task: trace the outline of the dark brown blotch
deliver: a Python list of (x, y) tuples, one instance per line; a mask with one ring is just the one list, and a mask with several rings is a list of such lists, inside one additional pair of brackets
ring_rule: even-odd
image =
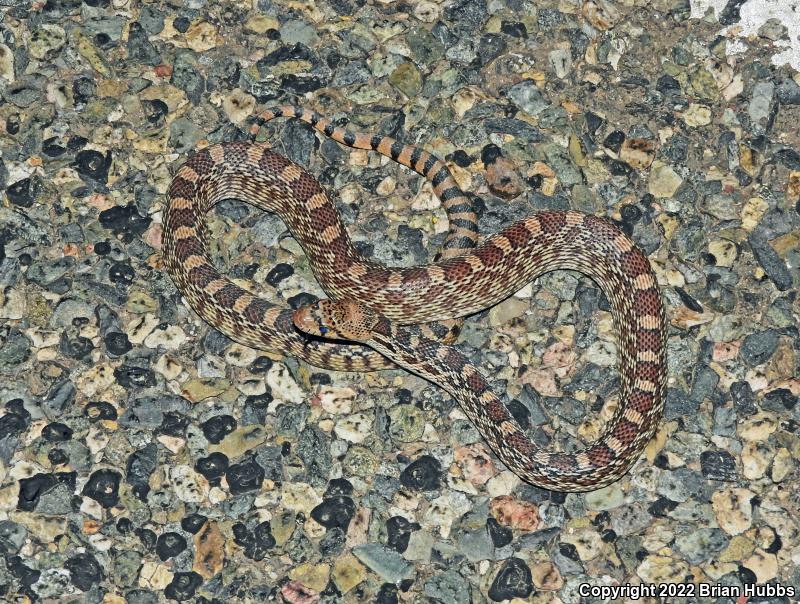
[(208, 149), (203, 149), (191, 156), (187, 161), (185, 165), (189, 167), (201, 176), (208, 174), (214, 167), (215, 163)]
[(465, 261), (459, 258), (455, 258), (441, 265), (444, 270), (446, 279), (451, 282), (455, 281), (459, 281), (469, 276), (472, 272), (471, 266)]
[(659, 330), (649, 330), (639, 329), (636, 333), (636, 346), (638, 350), (657, 352), (662, 348), (663, 344), (662, 338)]
[(635, 411), (643, 415), (648, 414), (652, 408), (652, 403), (653, 399), (652, 394), (641, 390), (636, 390), (628, 397), (628, 406)]
[(609, 446), (601, 442), (593, 445), (586, 450), (586, 453), (589, 460), (595, 467), (603, 467), (608, 465), (616, 456), (613, 450)]
[(542, 231), (547, 234), (552, 234), (560, 232), (564, 227), (566, 223), (566, 215), (562, 212), (543, 212), (537, 215)]
[(640, 427), (632, 422), (624, 418), (622, 418), (613, 429), (612, 435), (623, 444), (628, 444), (632, 442), (640, 431)]
[(525, 245), (530, 239), (530, 233), (525, 227), (523, 223), (519, 222), (508, 227), (501, 232), (506, 237), (513, 248), (516, 249)]
[(649, 289), (636, 291), (634, 295), (634, 306), (637, 313), (643, 315), (660, 315), (661, 304), (660, 297), (654, 287)]
[(209, 264), (204, 264), (193, 268), (189, 271), (188, 278), (191, 283), (201, 288), (205, 288), (207, 285), (220, 277), (219, 272), (214, 267)]
[(172, 198), (176, 197), (191, 198), (195, 195), (195, 183), (177, 174), (170, 184), (168, 191), (168, 197)]
[(491, 268), (501, 262), (504, 255), (503, 250), (489, 242), (488, 242), (475, 250), (475, 254), (487, 268)]
[(242, 313), (246, 320), (253, 324), (260, 324), (263, 320), (265, 314), (271, 306), (268, 302), (260, 298), (254, 298)]
[(232, 308), (235, 303), (240, 297), (246, 293), (242, 288), (230, 282), (214, 293), (214, 299), (222, 306), (226, 308)]
[(298, 178), (291, 183), (290, 186), (295, 195), (303, 203), (322, 190), (318, 182), (314, 177), (304, 170), (303, 169)]
[(199, 239), (195, 237), (188, 237), (174, 242), (174, 248), (175, 256), (182, 262), (183, 262), (193, 255), (201, 255), (203, 251), (203, 246)]
[(191, 209), (185, 209), (171, 208), (168, 210), (167, 223), (169, 229), (174, 231), (180, 227), (185, 226), (194, 227), (197, 223), (195, 210)]
[(640, 251), (634, 249), (624, 253), (621, 255), (620, 260), (621, 267), (623, 271), (628, 277), (633, 278), (650, 271), (650, 266), (648, 261)]

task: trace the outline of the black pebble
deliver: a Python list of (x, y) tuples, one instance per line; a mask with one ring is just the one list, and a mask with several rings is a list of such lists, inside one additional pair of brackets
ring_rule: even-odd
[(302, 292), (288, 299), (287, 301), (291, 308), (295, 310), (305, 305), (309, 305), (316, 302), (320, 299), (310, 293)]
[(498, 157), (502, 155), (500, 148), (496, 145), (492, 144), (488, 144), (482, 149), (481, 154), (481, 159), (485, 168), (496, 161)]
[(49, 474), (38, 473), (28, 478), (19, 479), (19, 488), (17, 509), (24, 511), (33, 511), (36, 507), (41, 496), (60, 484), (67, 484), (73, 491), (75, 487), (76, 476), (76, 472), (61, 472)]
[(188, 515), (181, 520), (181, 528), (185, 531), (191, 534), (197, 534), (206, 522), (208, 517), (198, 513), (193, 513)]
[(71, 581), (74, 586), (83, 591), (88, 591), (94, 585), (98, 583), (102, 580), (103, 576), (102, 570), (96, 558), (91, 553), (81, 553), (67, 560), (64, 565), (66, 569), (70, 571)]
[(435, 458), (426, 455), (421, 457), (406, 467), (400, 475), (400, 483), (407, 488), (424, 491), (431, 491), (440, 488), (441, 484), (441, 476), (442, 470), (440, 462)]
[(6, 121), (6, 132), (11, 135), (15, 135), (19, 132), (20, 124), (20, 118), (18, 114), (11, 114)]
[(513, 539), (513, 532), (510, 528), (502, 526), (495, 518), (489, 517), (486, 523), (489, 535), (495, 547), (503, 547), (509, 544)]
[(509, 600), (516, 597), (527, 598), (533, 590), (532, 577), (530, 569), (526, 563), (521, 559), (512, 557), (504, 562), (488, 591), (489, 598), (495, 601)]
[(338, 527), (345, 531), (347, 530), (356, 510), (355, 504), (350, 497), (342, 496), (338, 496), (325, 499), (311, 511), (311, 517), (318, 523), (326, 528)]
[(525, 23), (504, 21), (501, 24), (501, 32), (512, 37), (524, 39), (528, 37), (527, 27), (523, 24)]
[(61, 442), (70, 440), (74, 431), (68, 426), (59, 422), (52, 422), (43, 428), (42, 433), (42, 437), (49, 442)]
[(129, 285), (136, 279), (136, 274), (133, 268), (126, 262), (116, 262), (109, 269), (109, 279), (112, 283), (116, 283), (125, 285)]
[(293, 274), (294, 270), (291, 265), (284, 263), (279, 263), (270, 270), (266, 278), (266, 282), (272, 286), (277, 287), (279, 283)]
[(635, 223), (639, 221), (642, 216), (642, 211), (637, 205), (633, 204), (627, 204), (622, 206), (620, 210), (622, 221), (628, 223)]
[(187, 546), (187, 541), (183, 536), (175, 532), (165, 532), (158, 537), (156, 544), (156, 553), (163, 562), (179, 554), (185, 550)]
[(91, 498), (98, 502), (104, 507), (113, 507), (119, 502), (119, 485), (121, 480), (121, 476), (119, 472), (108, 469), (102, 469), (93, 472), (83, 489), (82, 494)]
[(681, 91), (680, 83), (673, 77), (665, 74), (660, 77), (655, 88), (661, 93), (665, 95), (674, 94), (679, 94)]
[(26, 430), (30, 423), (31, 415), (25, 408), (21, 399), (14, 399), (6, 405), (6, 413), (0, 417), (0, 439), (10, 436), (14, 436), (19, 434)]
[(108, 176), (108, 171), (111, 165), (112, 159), (111, 153), (109, 150), (105, 156), (99, 152), (94, 150), (82, 150), (76, 156), (75, 162), (77, 171), (81, 175), (102, 183), (106, 183)]
[(118, 416), (118, 413), (113, 405), (105, 401), (93, 401), (84, 406), (84, 413), (92, 422), (100, 420), (116, 420)]
[(149, 551), (153, 550), (155, 548), (157, 541), (157, 535), (153, 530), (145, 528), (139, 528), (134, 532), (139, 538), (144, 548)]
[(20, 556), (14, 555), (6, 559), (6, 568), (23, 586), (28, 587), (37, 582), (41, 575), (40, 571), (27, 567)]
[(664, 497), (660, 497), (648, 507), (648, 512), (652, 515), (658, 517), (666, 517), (668, 513), (675, 509), (677, 507), (678, 503)]
[(798, 397), (792, 394), (791, 390), (784, 388), (779, 388), (766, 393), (762, 399), (761, 406), (763, 410), (775, 412), (781, 414), (792, 411), (798, 402)]
[(133, 523), (129, 518), (125, 517), (120, 517), (116, 524), (116, 528), (119, 533), (124, 534), (129, 534), (133, 529)]
[(202, 583), (202, 577), (197, 573), (191, 571), (189, 572), (179, 572), (175, 574), (171, 582), (164, 590), (164, 595), (169, 599), (180, 601), (185, 601), (191, 599), (194, 595), (197, 589)]
[(523, 431), (528, 430), (530, 426), (530, 412), (526, 406), (517, 399), (513, 399), (505, 405), (512, 416), (517, 422), (519, 424)]
[(133, 203), (126, 206), (116, 206), (103, 211), (99, 215), (99, 223), (105, 228), (110, 230), (116, 235), (122, 236), (123, 241), (129, 242), (146, 230), (151, 222), (151, 218), (141, 216)]
[(462, 149), (457, 149), (451, 156), (454, 163), (458, 166), (464, 168), (468, 167), (473, 161), (471, 157)]
[(309, 379), (310, 384), (315, 385), (329, 385), (333, 382), (329, 374), (321, 372), (312, 373)]
[(739, 578), (743, 585), (751, 585), (757, 583), (757, 577), (753, 571), (748, 568), (744, 566), (738, 566), (738, 572)]
[(42, 141), (42, 150), (43, 154), (49, 157), (58, 157), (62, 155), (66, 152), (66, 147), (61, 145), (59, 137), (51, 137)]
[(101, 256), (107, 255), (111, 251), (111, 247), (109, 241), (99, 241), (94, 246), (94, 252)]
[(133, 347), (128, 338), (127, 334), (121, 332), (111, 331), (104, 335), (104, 342), (107, 352), (112, 355), (118, 357), (123, 355), (130, 351)]
[(729, 452), (722, 450), (718, 451), (705, 451), (701, 453), (700, 458), (701, 469), (703, 476), (712, 480), (725, 481), (736, 481), (738, 477), (734, 458)]
[(67, 455), (62, 449), (58, 448), (52, 448), (48, 453), (48, 459), (52, 465), (58, 465), (66, 463), (69, 461), (69, 457)]
[(139, 367), (128, 365), (122, 365), (114, 370), (114, 375), (118, 383), (126, 389), (153, 387), (156, 383), (155, 376), (152, 371)]
[(173, 20), (173, 26), (178, 32), (182, 33), (186, 33), (190, 27), (191, 23), (190, 19), (184, 16), (179, 16)]
[(625, 139), (625, 135), (622, 131), (616, 130), (611, 133), (605, 138), (602, 145), (611, 150), (615, 153), (619, 152), (623, 143)]
[(210, 481), (218, 481), (225, 473), (229, 465), (229, 461), (226, 455), (219, 452), (215, 452), (204, 458), (201, 458), (196, 462), (195, 469)]
[(580, 560), (580, 557), (575, 546), (570, 543), (559, 543), (559, 553), (565, 557), (571, 560), (576, 562)]
[(240, 463), (229, 466), (225, 473), (231, 494), (236, 495), (255, 490), (260, 488), (265, 476), (265, 470), (252, 459)]
[(158, 430), (162, 434), (177, 437), (181, 437), (185, 435), (186, 429), (190, 422), (189, 418), (180, 413), (172, 411), (164, 413), (161, 425)]
[(17, 206), (27, 208), (32, 206), (41, 189), (41, 183), (38, 178), (34, 176), (16, 182), (7, 187), (6, 193), (11, 203)]
[(340, 496), (350, 496), (353, 491), (353, 486), (349, 481), (343, 478), (335, 478), (330, 481), (326, 490), (323, 495), (323, 499), (326, 498)]
[(232, 526), (234, 537), (234, 542), (244, 548), (245, 556), (256, 561), (264, 560), (269, 550), (275, 546), (276, 542), (271, 532), (271, 528), (269, 522), (261, 522), (253, 531), (249, 531), (244, 523), (238, 523)]
[(225, 414), (212, 417), (204, 422), (200, 426), (202, 431), (208, 441), (213, 444), (218, 444), (229, 434), (237, 428), (237, 423), (233, 416)]
[(744, 381), (738, 381), (730, 385), (729, 392), (737, 414), (750, 415), (756, 413), (755, 396), (748, 382)]
[(169, 111), (168, 105), (163, 101), (159, 99), (152, 100), (146, 100), (142, 102), (144, 113), (146, 118), (150, 123), (155, 124), (161, 123)]
[(405, 552), (408, 546), (410, 538), (412, 532), (420, 529), (420, 524), (410, 522), (405, 518), (401, 516), (393, 516), (387, 520), (386, 526), (387, 528), (387, 545), (399, 553)]
[(587, 112), (584, 116), (585, 118), (587, 130), (588, 133), (593, 136), (597, 130), (604, 122), (602, 118), (596, 114), (592, 112)]
[(264, 356), (258, 356), (253, 362), (250, 367), (250, 371), (253, 373), (267, 373), (274, 363), (273, 360), (268, 357)]
[(398, 604), (398, 589), (396, 585), (389, 583), (383, 583), (376, 596), (375, 604)]

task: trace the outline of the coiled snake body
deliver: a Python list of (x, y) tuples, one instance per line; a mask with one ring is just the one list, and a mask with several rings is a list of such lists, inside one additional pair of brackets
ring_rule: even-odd
[[(257, 125), (280, 115), (298, 117), (344, 145), (377, 150), (429, 178), (448, 213), (451, 228), (439, 261), (426, 266), (392, 269), (368, 261), (356, 251), (325, 191), (305, 170), (260, 144), (236, 142), (212, 146), (194, 155), (178, 170), (168, 191), (169, 204), (164, 217), (163, 252), (166, 268), (193, 309), (205, 320), (231, 338), (249, 346), (298, 356), (317, 366), (347, 370), (370, 370), (393, 366), (393, 362), (443, 387), (456, 398), (488, 444), (508, 467), (526, 481), (556, 491), (585, 491), (605, 486), (624, 475), (655, 433), (663, 408), (666, 377), (665, 318), (655, 278), (647, 258), (621, 231), (604, 219), (571, 211), (543, 211), (513, 224), (478, 244), (474, 212), (442, 162), (425, 152), (383, 137), (351, 133), (308, 111), (285, 106), (264, 113)], [(474, 313), (499, 302), (541, 274), (559, 269), (577, 270), (594, 278), (609, 300), (618, 340), (621, 401), (602, 436), (583, 450), (572, 453), (551, 452), (538, 447), (525, 434), (479, 371), (458, 352), (440, 341), (452, 327), (434, 323)], [(234, 197), (280, 215), (307, 254), (316, 277), (335, 304), (326, 301), (296, 311), (277, 307), (237, 286), (215, 269), (208, 254), (205, 214), (218, 200)], [(363, 342), (368, 348), (304, 336), (295, 326), (308, 333)], [(414, 324), (434, 322), (424, 329)]]

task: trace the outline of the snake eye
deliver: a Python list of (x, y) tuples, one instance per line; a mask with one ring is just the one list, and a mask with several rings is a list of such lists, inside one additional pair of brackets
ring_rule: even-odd
[(329, 330), (330, 329), (326, 327), (321, 325), (319, 327), (320, 334), (324, 336)]

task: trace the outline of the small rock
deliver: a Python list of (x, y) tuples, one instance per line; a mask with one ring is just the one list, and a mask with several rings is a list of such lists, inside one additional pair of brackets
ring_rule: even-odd
[(730, 535), (738, 535), (749, 529), (752, 523), (752, 500), (756, 494), (746, 489), (740, 488), (733, 488), (716, 492), (712, 496), (712, 508), (720, 528)]
[(501, 525), (514, 529), (530, 532), (537, 530), (541, 523), (538, 506), (529, 502), (517, 500), (510, 496), (500, 496), (491, 500), (490, 508), (492, 515)]
[(392, 583), (397, 583), (412, 576), (414, 569), (413, 565), (406, 561), (397, 552), (377, 543), (367, 543), (353, 548), (352, 553), (362, 563), (385, 581)]
[(651, 195), (658, 198), (670, 198), (675, 194), (684, 180), (669, 166), (656, 161), (654, 161), (652, 167), (648, 184), (648, 190)]
[(490, 599), (497, 602), (508, 600), (515, 598), (527, 598), (533, 590), (532, 572), (524, 560), (513, 557), (504, 562), (489, 589), (488, 594)]
[(711, 123), (711, 110), (709, 106), (691, 103), (686, 111), (683, 112), (682, 118), (688, 127), (696, 127), (705, 126)]
[(624, 494), (618, 483), (610, 485), (586, 494), (585, 499), (586, 509), (591, 510), (599, 511), (615, 509), (624, 503)]

